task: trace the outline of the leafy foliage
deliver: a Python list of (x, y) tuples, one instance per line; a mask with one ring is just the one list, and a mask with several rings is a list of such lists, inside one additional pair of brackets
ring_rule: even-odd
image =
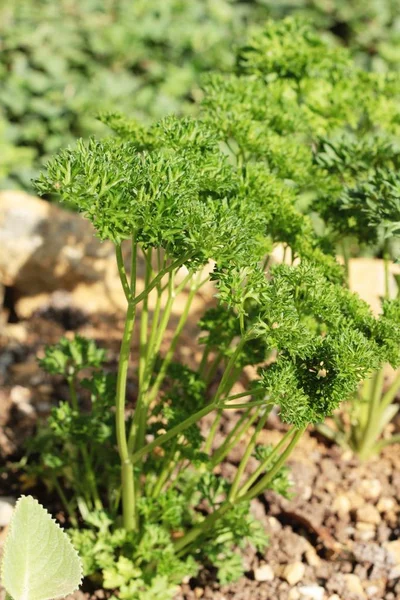
[[(267, 10), (258, 2), (247, 5), (237, 0), (189, 0), (121, 0), (109, 2), (98, 0), (64, 0), (55, 4), (52, 0), (16, 0), (0, 9), (0, 33), (2, 44), (0, 70), (2, 117), (6, 123), (7, 140), (16, 155), (15, 161), (11, 154), (8, 163), (2, 160), (3, 175), (2, 188), (16, 185), (31, 189), (30, 180), (45, 159), (61, 147), (66, 146), (77, 138), (102, 131), (95, 117), (101, 111), (111, 111), (117, 104), (120, 110), (143, 119), (161, 116), (171, 112), (190, 111), (190, 100), (199, 95), (198, 73), (204, 70), (229, 67), (232, 61), (231, 46), (243, 36), (246, 22), (266, 18)], [(24, 156), (25, 164), (16, 161), (21, 160)]]
[[(113, 241), (127, 306), (115, 392), (115, 424), (111, 420), (113, 382), (101, 372), (102, 353), (81, 338), (47, 350), (44, 367), (67, 378), (71, 402), (54, 409), (47, 434), (52, 456), (63, 456), (76, 439), (76, 457), (82, 457), (83, 476), (64, 463), (49, 468), (50, 477), (63, 477), (85, 523), (83, 531), (72, 533), (86, 561), (87, 574), (102, 570), (106, 587), (118, 586), (121, 597), (140, 598), (169, 593), (185, 572), (194, 574), (202, 563), (216, 565), (221, 581), (228, 582), (241, 573), (238, 551), (248, 542), (261, 549), (267, 540), (248, 512), (249, 502), (268, 487), (287, 495), (290, 484), (284, 463), (308, 423), (320, 423), (357, 389), (360, 382), (386, 361), (400, 365), (399, 302), (386, 301), (380, 318), (373, 315), (367, 304), (345, 287), (345, 272), (335, 259), (335, 245), (343, 234), (357, 236), (368, 245), (382, 234), (397, 235), (397, 182), (390, 172), (399, 159), (393, 140), (398, 130), (398, 83), (395, 77), (371, 75), (359, 70), (345, 50), (330, 47), (302, 20), (288, 19), (278, 23), (270, 21), (239, 50), (230, 72), (206, 75), (200, 117), (167, 117), (147, 127), (117, 113), (105, 113), (102, 118), (117, 135), (101, 140), (79, 141), (76, 147), (60, 151), (37, 182), (40, 193), (57, 193), (92, 222), (100, 238)], [(216, 282), (216, 305), (201, 318), (203, 355), (196, 366), (176, 363), (175, 354), (194, 295), (208, 279)], [(274, 405), (289, 428), (275, 448), (260, 448), (257, 439)], [(126, 385), (137, 304), (141, 303), (136, 394), (133, 415)], [(233, 477), (227, 481), (216, 469), (247, 431), (251, 436)], [(187, 299), (164, 356), (159, 353), (175, 300), (188, 283)], [(225, 410), (242, 410), (239, 419), (218, 447), (215, 440)], [(93, 378), (81, 384), (92, 394), (91, 411), (81, 410), (77, 389), (83, 368), (92, 370)], [(233, 391), (246, 365), (254, 366), (252, 380), (241, 394)], [(144, 290), (136, 292), (138, 252), (145, 258)], [(288, 264), (274, 265), (274, 251), (279, 245), (286, 252)], [(131, 244), (131, 271), (125, 266), (122, 245)], [(200, 426), (201, 418), (214, 413), (208, 433)], [(338, 226), (333, 215), (347, 211), (351, 217)], [(245, 471), (253, 455), (259, 463), (250, 477)], [(346, 194), (350, 188), (364, 191), (361, 199)], [(108, 462), (103, 453), (111, 447), (118, 450)], [(213, 272), (207, 276), (202, 268), (213, 260)], [(315, 212), (324, 226), (322, 234), (315, 225)], [(100, 484), (96, 473), (107, 465)]]
[[(50, 600), (56, 597), (63, 597), (75, 591), (81, 583), (82, 577), (82, 566), (78, 555), (67, 536), (44, 508), (32, 496), (21, 496), (17, 502), (5, 543), (2, 559), (1, 569), (2, 583), (10, 597), (14, 600), (21, 600), (27, 596), (33, 600)], [(38, 544), (41, 549), (38, 553)]]

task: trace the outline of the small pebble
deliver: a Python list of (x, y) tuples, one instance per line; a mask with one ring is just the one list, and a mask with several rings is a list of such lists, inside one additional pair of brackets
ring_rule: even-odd
[(254, 570), (254, 577), (256, 581), (261, 582), (272, 581), (275, 577), (273, 569), (268, 564), (264, 564)]
[(283, 571), (282, 576), (290, 585), (295, 585), (301, 581), (304, 576), (305, 572), (305, 566), (302, 562), (298, 561), (291, 564), (286, 565)]
[(357, 594), (361, 597), (365, 599), (365, 593), (360, 579), (357, 575), (353, 574), (345, 574), (343, 576), (347, 589), (350, 593)]
[(393, 498), (387, 497), (383, 497), (381, 498), (380, 498), (376, 507), (377, 509), (380, 513), (384, 513), (389, 512), (395, 508), (395, 502)]
[(320, 586), (316, 585), (310, 585), (306, 586), (302, 586), (298, 588), (300, 595), (301, 600), (323, 600), (324, 596), (324, 588)]
[(367, 504), (357, 509), (356, 515), (357, 521), (372, 524), (377, 525), (381, 522), (381, 518), (379, 510), (374, 506), (370, 504)]
[(395, 566), (400, 566), (400, 539), (395, 540), (391, 541), (385, 543), (384, 546), (387, 551), (392, 562), (392, 564), (397, 565)]
[(310, 547), (305, 553), (305, 557), (308, 564), (313, 567), (319, 567), (321, 563), (321, 560), (316, 551), (313, 547)]
[(348, 514), (352, 507), (350, 500), (348, 496), (343, 494), (338, 494), (335, 498), (332, 504), (332, 511), (340, 515), (344, 515)]
[(366, 479), (361, 482), (359, 488), (358, 488), (360, 493), (366, 500), (373, 501), (377, 501), (381, 494), (382, 490), (382, 486), (381, 482), (377, 479), (372, 479), (368, 480)]

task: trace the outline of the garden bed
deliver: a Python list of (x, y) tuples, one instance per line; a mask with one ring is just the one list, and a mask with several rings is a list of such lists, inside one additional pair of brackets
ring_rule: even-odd
[[(252, 502), (252, 511), (270, 534), (270, 544), (264, 554), (249, 551), (246, 556), (246, 575), (234, 584), (221, 587), (216, 580), (214, 571), (203, 570), (197, 578), (182, 584), (175, 600), (206, 598), (220, 600), (234, 598), (238, 600), (307, 600), (358, 600), (364, 598), (375, 600), (395, 600), (400, 594), (400, 525), (400, 454), (398, 445), (387, 447), (380, 456), (362, 464), (348, 452), (328, 443), (310, 430), (300, 442), (289, 463), (294, 486), (292, 500), (287, 500), (270, 491)], [(2, 383), (0, 398), (0, 447), (2, 466), (21, 457), (21, 444), (34, 430), (37, 420), (46, 416), (52, 404), (67, 395), (66, 385), (44, 374), (37, 365), (36, 356), (41, 354), (46, 343), (55, 343), (63, 334), (72, 335), (72, 330), (94, 338), (109, 351), (111, 365), (116, 360), (119, 344), (121, 323), (117, 325), (114, 318), (99, 317), (86, 320), (79, 314), (50, 308), (46, 312), (38, 313), (30, 321), (8, 325), (2, 338), (0, 360)], [(65, 520), (62, 508), (55, 496), (34, 484), (21, 478), (18, 470), (8, 469), (2, 472), (0, 480), (0, 496), (17, 497), (22, 493), (32, 493), (61, 520)], [(192, 319), (179, 351), (180, 357), (190, 362), (195, 359), (191, 348), (195, 323)], [(234, 474), (244, 446), (236, 449), (221, 466), (222, 474), (229, 477)], [(282, 434), (283, 426), (277, 421), (271, 423), (272, 429), (265, 429), (261, 441), (267, 443), (276, 442)], [(238, 418), (238, 411), (227, 411), (221, 426), (221, 434), (229, 430)], [(87, 588), (75, 595), (80, 598), (91, 596), (101, 599), (110, 593)], [(136, 395), (133, 382), (127, 398)], [(207, 419), (202, 422), (205, 430), (208, 426)], [(217, 435), (215, 445), (220, 442)]]

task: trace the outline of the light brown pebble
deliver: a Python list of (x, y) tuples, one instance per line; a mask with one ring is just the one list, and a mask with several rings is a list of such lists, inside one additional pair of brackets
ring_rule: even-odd
[(352, 507), (352, 504), (348, 496), (344, 494), (338, 494), (335, 498), (332, 504), (332, 511), (340, 515), (345, 515), (349, 513)]
[(290, 585), (295, 585), (301, 581), (304, 576), (305, 572), (305, 566), (301, 561), (296, 561), (296, 562), (286, 565), (284, 569), (283, 568), (282, 578), (286, 580)]
[(393, 498), (387, 497), (383, 497), (381, 498), (380, 498), (376, 507), (377, 509), (380, 513), (384, 513), (389, 512), (395, 508), (395, 502)]
[(357, 509), (356, 515), (357, 521), (367, 523), (374, 525), (378, 525), (381, 521), (381, 517), (378, 510), (373, 504), (367, 504)]
[(270, 565), (266, 564), (264, 564), (255, 569), (254, 573), (254, 577), (256, 581), (261, 582), (271, 581), (274, 579), (275, 575), (273, 570)]
[(400, 539), (395, 540), (391, 541), (385, 543), (384, 546), (388, 553), (391, 560), (394, 565), (399, 566), (400, 566)]
[(362, 481), (361, 480), (358, 490), (362, 497), (370, 501), (377, 501), (382, 493), (382, 486), (381, 482), (377, 479), (366, 479)]
[(357, 594), (364, 599), (366, 597), (360, 578), (354, 574), (344, 574), (343, 577), (347, 588), (350, 593)]

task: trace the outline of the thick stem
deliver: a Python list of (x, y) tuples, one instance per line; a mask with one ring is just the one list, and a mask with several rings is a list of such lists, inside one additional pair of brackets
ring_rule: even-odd
[(122, 492), (123, 523), (126, 530), (135, 530), (135, 504), (134, 481), (133, 467), (129, 454), (126, 433), (125, 413), (126, 387), (132, 335), (135, 317), (135, 303), (129, 302), (120, 352), (118, 369), (116, 399), (116, 427), (117, 443), (121, 464)]

